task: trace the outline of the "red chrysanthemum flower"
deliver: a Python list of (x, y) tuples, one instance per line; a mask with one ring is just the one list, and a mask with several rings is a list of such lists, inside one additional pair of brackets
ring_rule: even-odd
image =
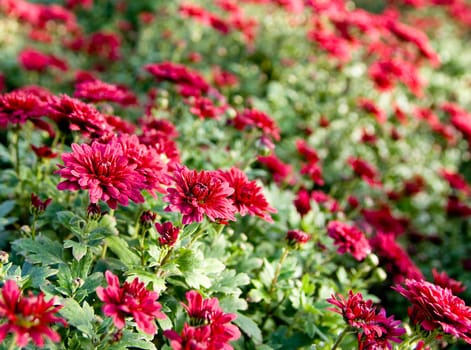
[(105, 271), (105, 275), (108, 286), (107, 288), (97, 287), (96, 292), (100, 300), (104, 302), (103, 311), (106, 316), (112, 317), (114, 323), (117, 328), (122, 329), (125, 325), (125, 317), (132, 316), (136, 323), (138, 328), (148, 334), (154, 335), (157, 331), (154, 320), (167, 318), (164, 314), (160, 312), (161, 306), (157, 301), (159, 296), (157, 292), (150, 291), (145, 288), (145, 284), (136, 277), (131, 283), (125, 282), (121, 288), (118, 277), (109, 271)]
[(60, 338), (59, 334), (51, 328), (51, 324), (56, 323), (60, 323), (65, 326), (67, 325), (66, 321), (62, 318), (54, 315), (63, 307), (60, 305), (56, 305), (56, 298), (46, 301), (42, 292), (37, 295), (22, 296), (19, 288), (16, 282), (12, 280), (7, 280), (1, 289), (0, 300), (0, 342), (2, 342), (8, 334), (14, 334), (17, 346), (21, 348), (26, 346), (31, 339), (37, 347), (44, 347), (46, 337), (55, 342), (59, 342)]
[(458, 173), (444, 169), (441, 169), (440, 174), (449, 184), (452, 188), (463, 192), (464, 194), (469, 195), (471, 194), (471, 188), (464, 177)]
[(355, 226), (346, 224), (339, 221), (330, 221), (327, 228), (329, 237), (334, 238), (334, 244), (338, 246), (338, 252), (342, 254), (349, 252), (356, 260), (361, 261), (371, 252), (371, 247), (363, 232)]
[(354, 293), (350, 290), (347, 300), (339, 294), (326, 300), (338, 308), (329, 308), (327, 309), (337, 313), (343, 316), (345, 322), (357, 332), (358, 344), (358, 349), (379, 350), (392, 349), (390, 342), (401, 342), (400, 336), (405, 333), (405, 329), (400, 326), (401, 322), (394, 319), (394, 316), (387, 317), (385, 310), (381, 309), (377, 314), (376, 308), (371, 300), (364, 300), (361, 293)]
[(366, 222), (379, 232), (387, 232), (392, 234), (396, 236), (403, 234), (406, 230), (410, 222), (405, 218), (393, 216), (390, 207), (385, 205), (377, 209), (371, 209), (369, 210), (365, 209), (361, 212)]
[(379, 179), (379, 175), (376, 169), (370, 164), (366, 161), (360, 158), (350, 157), (348, 160), (349, 165), (352, 167), (353, 171), (363, 179), (367, 183), (372, 186), (380, 186), (381, 182)]
[(294, 246), (299, 246), (304, 244), (308, 242), (311, 238), (311, 236), (305, 232), (300, 230), (289, 230), (287, 233), (286, 239), (289, 245)]
[(160, 235), (159, 240), (160, 244), (162, 245), (171, 247), (171, 246), (175, 245), (179, 235), (180, 229), (172, 224), (171, 222), (165, 222), (161, 224), (159, 223), (155, 223), (156, 230), (157, 230)]
[(102, 81), (97, 79), (91, 80), (78, 82), (75, 87), (74, 97), (88, 100), (94, 102), (99, 102), (104, 101), (115, 102), (124, 106), (132, 105), (137, 103), (137, 97), (126, 87), (108, 83)]
[(66, 131), (68, 130), (79, 131), (85, 136), (89, 136), (93, 138), (111, 134), (113, 130), (112, 126), (108, 123), (105, 116), (92, 106), (81, 101), (70, 97), (66, 95), (62, 95), (58, 97), (52, 97), (48, 107), (49, 107), (49, 117), (57, 123), (60, 129)]
[(310, 200), (311, 200), (311, 196), (308, 190), (304, 188), (301, 188), (298, 192), (296, 197), (293, 202), (299, 214), (302, 216), (306, 215), (311, 209), (311, 205)]
[(215, 344), (211, 339), (211, 329), (208, 327), (193, 327), (185, 323), (181, 334), (179, 334), (173, 330), (166, 330), (162, 333), (170, 340), (170, 344), (173, 350), (227, 350), (226, 344)]
[(454, 295), (450, 289), (444, 288), (424, 280), (416, 280), (406, 279), (403, 285), (396, 285), (394, 289), (409, 300), (413, 306), (409, 310), (409, 317), (414, 324), (420, 324), (424, 330), (431, 331), (437, 329), (441, 330), (445, 333), (450, 334), (455, 337), (462, 339), (471, 345), (471, 308), (465, 305), (465, 301)]
[(370, 243), (373, 248), (374, 253), (378, 255), (380, 259), (381, 266), (384, 267), (388, 274), (392, 275), (392, 280), (396, 283), (400, 283), (406, 278), (422, 279), (423, 276), (419, 268), (413, 262), (408, 254), (396, 241), (394, 235), (380, 232), (376, 236), (370, 239)]
[(434, 268), (433, 267), (432, 272), (432, 273), (434, 281), (435, 284), (443, 288), (447, 288), (451, 290), (453, 294), (458, 294), (463, 292), (466, 290), (466, 286), (464, 286), (462, 282), (455, 280), (448, 276), (446, 272), (439, 272)]
[(272, 137), (275, 141), (280, 139), (280, 131), (274, 120), (267, 115), (263, 112), (255, 109), (245, 109), (244, 111), (238, 112), (236, 116), (232, 121), (232, 123), (237, 130), (243, 130), (246, 128), (255, 127), (261, 130), (264, 134), (264, 135)]
[(292, 167), (290, 164), (285, 163), (278, 158), (275, 154), (267, 156), (257, 156), (257, 161), (264, 165), (267, 169), (273, 176), (273, 180), (278, 184), (280, 184), (283, 182), (294, 184), (293, 172)]
[(215, 172), (190, 170), (183, 166), (178, 166), (174, 172), (173, 179), (175, 186), (167, 189), (168, 194), (164, 198), (169, 204), (166, 210), (173, 211), (180, 211), (183, 215), (183, 224), (188, 224), (194, 222), (201, 222), (205, 213), (211, 221), (224, 220), (235, 220), (234, 214), (237, 210), (234, 206), (229, 198), (234, 192), (227, 182), (222, 180), (220, 176)]
[(26, 91), (19, 90), (0, 95), (0, 128), (6, 128), (10, 124), (17, 125), (26, 123), (27, 120), (34, 120), (44, 115), (46, 111), (44, 102), (34, 94)]
[(73, 191), (81, 189), (88, 190), (91, 203), (96, 203), (100, 200), (106, 201), (112, 209), (116, 209), (118, 203), (124, 206), (128, 205), (129, 199), (137, 203), (142, 203), (144, 199), (140, 191), (147, 188), (145, 177), (136, 171), (138, 164), (130, 162), (121, 145), (116, 139), (112, 139), (108, 144), (102, 144), (95, 141), (91, 146), (84, 144), (82, 145), (72, 144), (72, 153), (66, 153), (61, 156), (65, 165), (59, 165), (60, 169), (56, 173), (67, 180), (58, 184), (57, 188), (60, 190), (71, 190)]
[(262, 192), (262, 188), (254, 181), (249, 181), (245, 173), (241, 170), (237, 168), (232, 168), (227, 171), (219, 170), (218, 172), (221, 177), (234, 189), (234, 193), (229, 197), (233, 203), (240, 215), (244, 216), (248, 214), (260, 217), (269, 222), (273, 221), (269, 213), (276, 213), (277, 211), (275, 208), (271, 207)]

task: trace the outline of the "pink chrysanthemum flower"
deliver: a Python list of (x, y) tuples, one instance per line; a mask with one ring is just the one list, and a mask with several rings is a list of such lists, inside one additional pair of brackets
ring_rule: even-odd
[(58, 184), (57, 188), (60, 190), (69, 190), (73, 191), (81, 189), (88, 190), (91, 203), (96, 203), (100, 200), (106, 201), (110, 208), (116, 209), (118, 203), (124, 206), (128, 205), (129, 199), (137, 203), (145, 201), (139, 190), (146, 189), (145, 178), (136, 171), (137, 164), (130, 164), (128, 158), (124, 152), (122, 146), (116, 139), (112, 139), (108, 144), (102, 144), (94, 141), (91, 146), (84, 144), (81, 145), (73, 144), (71, 153), (63, 153), (62, 158), (65, 165), (59, 165), (60, 169), (56, 173), (67, 180)]
[[(236, 318), (236, 314), (226, 314), (219, 306), (218, 298), (203, 299), (201, 295), (195, 291), (190, 291), (186, 293), (186, 297), (188, 304), (183, 304), (190, 318), (190, 326), (186, 323), (181, 337), (172, 330), (163, 334), (177, 343), (173, 349), (179, 349), (178, 346), (182, 346), (188, 342), (191, 343), (191, 339), (188, 339), (191, 334), (197, 337), (197, 344), (204, 343), (204, 338), (199, 336), (205, 335), (207, 344), (205, 349), (219, 349), (230, 350), (234, 349), (227, 343), (238, 339), (241, 334), (237, 326), (230, 323)], [(186, 347), (181, 347), (181, 349), (189, 349)]]
[(62, 95), (58, 97), (51, 97), (49, 105), (49, 117), (55, 121), (61, 130), (65, 130), (80, 131), (84, 136), (99, 137), (111, 134), (113, 130), (113, 128), (107, 121), (105, 116), (92, 106), (81, 101), (70, 97), (66, 95)]
[(109, 271), (105, 271), (105, 275), (108, 286), (107, 288), (97, 287), (96, 292), (100, 300), (104, 302), (103, 311), (106, 316), (112, 317), (114, 323), (117, 328), (122, 329), (125, 325), (125, 317), (132, 316), (137, 324), (137, 327), (146, 333), (152, 335), (156, 333), (157, 329), (154, 320), (167, 318), (164, 314), (160, 312), (161, 306), (157, 301), (159, 296), (157, 292), (150, 291), (145, 288), (145, 284), (136, 277), (131, 283), (125, 282), (121, 288), (118, 277)]
[(299, 230), (289, 230), (287, 233), (286, 239), (289, 245), (296, 246), (294, 247), (303, 245), (308, 242), (311, 238), (311, 236), (307, 233), (303, 231)]
[(8, 334), (14, 334), (17, 346), (21, 348), (26, 346), (31, 339), (37, 347), (43, 347), (47, 338), (54, 342), (59, 342), (60, 338), (59, 334), (51, 328), (51, 324), (56, 323), (60, 323), (65, 326), (67, 325), (64, 319), (54, 315), (63, 307), (60, 305), (56, 305), (56, 298), (46, 301), (42, 292), (37, 295), (22, 296), (19, 288), (16, 282), (12, 280), (7, 280), (0, 291), (0, 342), (2, 342)]
[(361, 261), (371, 252), (371, 248), (369, 243), (362, 231), (360, 231), (357, 227), (352, 225), (348, 225), (342, 222), (338, 221), (331, 221), (328, 225), (328, 235), (334, 240), (334, 244), (338, 246), (338, 252), (342, 254), (349, 252), (356, 260)]
[(466, 288), (461, 281), (458, 281), (449, 277), (445, 271), (441, 272), (439, 272), (434, 268), (433, 267), (432, 272), (432, 273), (434, 281), (435, 284), (443, 288), (447, 288), (451, 290), (455, 295), (463, 292), (467, 289)]
[(360, 158), (350, 157), (348, 160), (349, 165), (352, 167), (353, 171), (363, 179), (367, 183), (372, 186), (381, 186), (381, 182), (379, 178), (379, 175), (376, 169), (370, 164), (364, 160)]
[(183, 224), (189, 224), (193, 222), (201, 222), (205, 213), (211, 221), (224, 220), (235, 220), (234, 214), (237, 210), (234, 206), (229, 198), (234, 192), (227, 182), (222, 180), (220, 176), (215, 172), (190, 170), (183, 166), (177, 166), (173, 176), (175, 188), (171, 187), (167, 189), (167, 195), (163, 199), (169, 203), (167, 210), (172, 211), (180, 211), (183, 215)]
[(454, 295), (450, 289), (444, 288), (424, 280), (417, 280), (405, 279), (404, 286), (396, 285), (394, 289), (409, 300), (413, 304), (409, 311), (409, 317), (414, 324), (420, 324), (422, 328), (428, 331), (432, 331), (438, 329), (446, 333), (463, 340), (471, 345), (471, 308), (465, 305), (465, 301)]
[(337, 313), (343, 316), (346, 323), (356, 331), (358, 340), (358, 349), (379, 350), (388, 349), (392, 349), (391, 341), (398, 343), (402, 341), (399, 337), (405, 333), (405, 329), (400, 326), (401, 322), (394, 319), (394, 316), (387, 317), (385, 310), (381, 309), (377, 314), (376, 308), (371, 300), (364, 300), (361, 293), (354, 293), (350, 290), (347, 300), (341, 295), (333, 295), (327, 301), (338, 308), (329, 308), (327, 309)]
[(277, 211), (275, 208), (271, 207), (262, 192), (261, 187), (257, 185), (256, 181), (249, 181), (245, 173), (241, 170), (237, 168), (232, 168), (226, 171), (220, 170), (218, 172), (221, 177), (228, 182), (230, 187), (234, 188), (234, 193), (229, 197), (233, 203), (240, 215), (244, 216), (248, 214), (258, 216), (269, 222), (273, 221), (269, 213), (276, 213)]
[(45, 114), (45, 106), (43, 101), (34, 94), (30, 92), (20, 90), (0, 95), (0, 128), (6, 128), (10, 124), (18, 125), (23, 124), (28, 120), (36, 119)]
[(279, 128), (273, 119), (269, 117), (266, 113), (255, 109), (245, 109), (244, 111), (238, 112), (236, 116), (232, 121), (234, 127), (238, 130), (242, 130), (253, 127), (260, 129), (264, 134), (264, 135), (272, 137), (275, 141), (280, 139), (280, 132)]
[(124, 106), (133, 105), (137, 103), (137, 98), (128, 88), (104, 82), (97, 79), (92, 80), (82, 81), (76, 84), (75, 88), (74, 97), (88, 100), (94, 102), (99, 102), (104, 101), (115, 102)]

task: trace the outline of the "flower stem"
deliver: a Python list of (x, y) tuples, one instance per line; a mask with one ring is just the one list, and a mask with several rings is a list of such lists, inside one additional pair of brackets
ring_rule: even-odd
[(14, 336), (13, 335), (12, 340), (8, 348), (8, 350), (14, 350), (16, 346), (16, 336)]
[(277, 267), (272, 281), (271, 284), (269, 292), (271, 294), (274, 292), (276, 284), (280, 274), (282, 265), (284, 262), (289, 252), (289, 250), (288, 248), (284, 248), (284, 250)]
[(31, 237), (34, 241), (35, 238), (36, 230), (36, 224), (37, 216), (35, 213), (33, 216), (33, 221), (31, 227)]
[(348, 333), (349, 333), (350, 329), (351, 328), (347, 328), (349, 327), (345, 328), (339, 336), (337, 340), (333, 346), (331, 350), (335, 350), (340, 344)]

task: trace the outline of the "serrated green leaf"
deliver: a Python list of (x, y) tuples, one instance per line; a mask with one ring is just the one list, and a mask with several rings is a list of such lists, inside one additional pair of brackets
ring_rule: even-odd
[(237, 317), (233, 322), (250, 338), (257, 344), (258, 343), (259, 344), (263, 342), (262, 334), (261, 330), (253, 320), (239, 313), (237, 313)]
[(135, 266), (139, 264), (140, 260), (138, 256), (133, 252), (129, 248), (127, 242), (123, 239), (117, 236), (111, 236), (106, 238), (106, 243), (108, 244), (108, 248), (115, 254), (117, 255), (121, 262), (128, 266)]
[(87, 252), (87, 245), (86, 245), (82, 243), (69, 240), (65, 240), (67, 241), (64, 241), (64, 248), (72, 248), (72, 254), (77, 261), (80, 261)]
[(6, 200), (0, 204), (0, 217), (2, 217), (2, 218), (9, 214), (13, 209), (16, 203), (14, 200)]
[(27, 238), (16, 240), (13, 244), (14, 248), (19, 254), (24, 256), (26, 260), (32, 264), (41, 264), (46, 266), (55, 264), (64, 263), (62, 255), (63, 253), (61, 244), (57, 242), (52, 241), (48, 238), (44, 236), (39, 236), (34, 240)]
[(85, 301), (82, 308), (75, 300), (69, 298), (65, 300), (63, 304), (63, 308), (59, 312), (60, 315), (64, 317), (69, 324), (75, 327), (81, 331), (87, 338), (92, 338), (94, 334), (93, 327), (93, 323), (95, 316), (93, 308)]

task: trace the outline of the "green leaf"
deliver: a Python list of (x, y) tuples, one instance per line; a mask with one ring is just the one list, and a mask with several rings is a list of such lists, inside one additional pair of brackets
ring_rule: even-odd
[(63, 305), (65, 306), (58, 312), (67, 320), (67, 322), (71, 325), (75, 327), (81, 331), (85, 337), (92, 338), (94, 334), (93, 323), (95, 316), (93, 308), (85, 301), (82, 308), (74, 299), (66, 299)]
[(152, 341), (153, 336), (144, 334), (145, 333), (139, 333), (131, 332), (125, 329), (123, 332), (123, 335), (119, 341), (106, 348), (108, 349), (117, 350), (133, 348), (148, 350), (156, 350), (156, 348)]
[(45, 266), (55, 264), (64, 263), (62, 255), (63, 253), (62, 246), (60, 243), (52, 241), (48, 238), (44, 236), (38, 236), (35, 241), (29, 238), (20, 239), (12, 243), (14, 248), (19, 254), (24, 256), (27, 261), (33, 264), (41, 264)]
[(67, 241), (64, 241), (64, 248), (72, 248), (72, 254), (77, 261), (80, 261), (87, 252), (87, 245), (83, 244), (82, 243), (69, 240), (65, 240)]
[(121, 262), (128, 266), (135, 266), (139, 264), (140, 260), (138, 256), (129, 249), (127, 242), (123, 239), (117, 236), (111, 236), (106, 238), (106, 243), (108, 244), (108, 248), (115, 254), (117, 255)]
[(260, 329), (254, 321), (247, 317), (239, 313), (237, 313), (237, 317), (233, 322), (250, 338), (257, 344), (258, 344), (262, 343), (263, 339), (262, 337), (262, 333)]
[(13, 209), (15, 205), (15, 201), (13, 200), (7, 200), (0, 204), (0, 217), (4, 217), (10, 213)]

